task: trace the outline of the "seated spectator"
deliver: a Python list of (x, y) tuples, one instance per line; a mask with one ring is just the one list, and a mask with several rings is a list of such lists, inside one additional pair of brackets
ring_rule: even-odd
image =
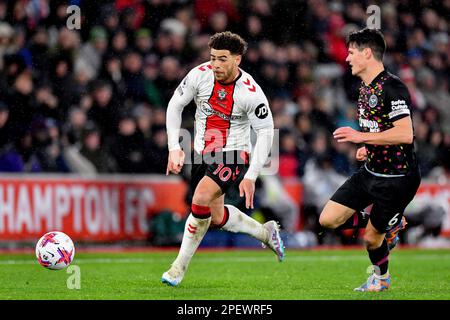
[(119, 111), (119, 106), (116, 101), (113, 97), (113, 93), (111, 85), (109, 83), (99, 80), (93, 84), (92, 96), (93, 102), (90, 108), (87, 113), (88, 119), (94, 121), (100, 128), (105, 137), (110, 137), (114, 135), (117, 129), (117, 114)]
[(51, 119), (40, 118), (36, 118), (31, 125), (31, 132), (36, 156), (39, 161), (42, 172), (69, 172), (70, 170), (65, 160), (62, 149), (59, 137), (59, 129), (55, 121)]
[(151, 129), (152, 133), (152, 139), (146, 146), (146, 155), (148, 167), (147, 168), (147, 172), (152, 173), (165, 174), (166, 172), (168, 155), (167, 142), (167, 134), (164, 126), (160, 125), (153, 125)]
[(0, 153), (0, 172), (30, 173), (41, 172), (41, 167), (38, 158), (33, 150), (32, 137), (30, 130), (20, 130), (20, 134), (14, 137), (13, 141), (3, 147)]
[(85, 70), (89, 70), (89, 78), (92, 80), (96, 78), (100, 70), (101, 66), (102, 57), (105, 52), (107, 48), (108, 41), (107, 34), (104, 28), (100, 26), (94, 26), (90, 31), (90, 41), (83, 45), (75, 62), (75, 68), (83, 67)]
[(8, 105), (4, 102), (0, 100), (0, 149), (10, 142), (11, 137), (11, 131), (9, 123), (9, 109)]
[(94, 123), (89, 122), (84, 129), (81, 140), (82, 142), (80, 153), (83, 156), (92, 163), (95, 167), (98, 173), (108, 173), (116, 171), (116, 165), (114, 160), (102, 143), (100, 130), (96, 127)]
[(137, 131), (137, 127), (134, 119), (131, 114), (125, 113), (120, 116), (117, 133), (112, 140), (110, 151), (117, 164), (118, 172), (123, 173), (143, 173), (147, 171), (148, 164), (145, 159), (144, 140), (141, 134)]

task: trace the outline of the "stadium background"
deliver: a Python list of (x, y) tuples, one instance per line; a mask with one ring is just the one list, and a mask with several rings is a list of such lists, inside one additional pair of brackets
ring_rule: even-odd
[[(258, 182), (255, 212), (248, 212), (262, 221), (274, 217), (281, 221), (288, 247), (307, 247), (319, 244), (355, 244), (360, 241), (357, 234), (329, 233), (322, 240), (316, 237), (318, 214), (327, 199), (358, 166), (354, 159), (355, 145), (335, 144), (330, 133), (344, 124), (357, 128), (355, 103), (358, 80), (350, 74), (345, 62), (346, 53), (345, 36), (352, 30), (366, 27), (368, 4), (378, 4), (381, 9), (381, 29), (385, 35), (388, 47), (385, 59), (387, 69), (401, 78), (410, 88), (417, 152), (424, 179), (419, 194), (405, 213), (411, 225), (402, 242), (427, 246), (448, 246), (450, 233), (450, 157), (450, 58), (449, 31), (450, 1), (300, 1), (160, 0), (74, 1), (30, 0), (14, 1), (0, 0), (0, 244), (4, 249), (22, 246), (21, 242), (34, 241), (47, 231), (55, 229), (65, 231), (78, 243), (177, 245), (189, 202), (185, 183), (189, 177), (189, 166), (180, 178), (164, 176), (167, 160), (165, 109), (174, 89), (190, 69), (209, 59), (208, 40), (215, 32), (229, 30), (239, 33), (249, 42), (249, 49), (240, 66), (254, 77), (268, 96), (279, 136), (279, 170), (277, 175), (262, 177)], [(211, 230), (203, 241), (202, 246), (253, 246), (259, 244), (246, 237)], [(82, 28), (69, 31), (67, 24), (69, 4), (80, 6)], [(185, 108), (183, 126), (192, 130), (194, 104)], [(231, 194), (227, 200), (242, 206), (239, 196)]]

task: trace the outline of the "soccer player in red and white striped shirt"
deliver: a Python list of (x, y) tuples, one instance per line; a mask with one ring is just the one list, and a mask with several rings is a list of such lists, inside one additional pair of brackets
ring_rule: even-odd
[[(255, 181), (268, 157), (272, 145), (274, 130), (272, 116), (266, 96), (260, 87), (251, 76), (238, 67), (248, 44), (238, 35), (227, 31), (213, 35), (209, 43), (211, 60), (191, 70), (175, 91), (169, 103), (167, 111), (167, 125), (169, 155), (167, 171), (176, 174), (180, 173), (185, 161), (185, 154), (179, 143), (183, 107), (194, 100), (196, 104), (195, 125), (196, 132), (194, 144), (194, 162), (192, 168), (191, 189), (193, 193), (191, 212), (186, 222), (184, 234), (179, 253), (169, 270), (162, 275), (162, 282), (176, 287), (182, 280), (192, 257), (211, 224), (226, 231), (246, 233), (254, 237), (273, 250), (281, 262), (284, 257), (284, 245), (279, 233), (279, 224), (272, 220), (263, 225), (231, 205), (224, 205), (224, 195), (230, 188), (239, 186), (240, 196), (245, 196), (247, 208), (253, 208), (253, 200), (255, 188)], [(255, 130), (257, 137), (255, 148), (251, 153), (250, 126)]]

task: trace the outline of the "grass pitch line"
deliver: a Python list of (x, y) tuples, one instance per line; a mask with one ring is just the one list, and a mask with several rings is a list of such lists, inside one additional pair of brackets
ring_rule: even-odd
[[(174, 257), (154, 257), (150, 258), (74, 258), (74, 264), (128, 264), (151, 263), (159, 262), (162, 263), (168, 263), (172, 261)], [(286, 262), (337, 261), (360, 260), (368, 260), (367, 256), (363, 255), (346, 255), (342, 256), (336, 255), (331, 255), (327, 256), (297, 256), (287, 257)], [(198, 256), (196, 260), (199, 261), (209, 263), (245, 262), (251, 263), (270, 262), (274, 261), (273, 257), (206, 257)], [(425, 255), (408, 255), (406, 259), (417, 260), (450, 259), (450, 254), (429, 254)], [(9, 259), (7, 260), (0, 260), (0, 265), (24, 265), (37, 264), (35, 259), (30, 260), (16, 259), (17, 260)]]

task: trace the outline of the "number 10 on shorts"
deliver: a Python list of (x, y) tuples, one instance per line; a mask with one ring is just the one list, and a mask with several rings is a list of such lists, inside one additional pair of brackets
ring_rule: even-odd
[(225, 167), (224, 164), (219, 164), (218, 167), (213, 173), (215, 175), (219, 174), (219, 178), (223, 181), (228, 181), (231, 176), (234, 177), (231, 179), (235, 180), (237, 175), (240, 173), (239, 169), (240, 168), (236, 167), (236, 171), (233, 175), (232, 169), (228, 167)]

